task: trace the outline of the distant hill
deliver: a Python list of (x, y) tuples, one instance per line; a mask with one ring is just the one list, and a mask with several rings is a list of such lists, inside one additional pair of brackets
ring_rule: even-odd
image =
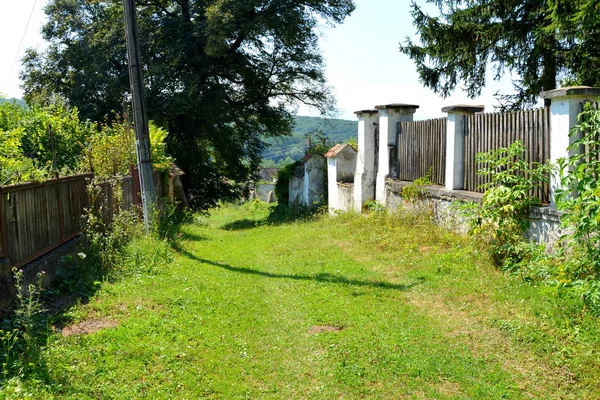
[(12, 103), (14, 102), (19, 105), (23, 107), (26, 107), (26, 104), (24, 100), (12, 98), (8, 99), (4, 98), (0, 98), (0, 104), (5, 103)]
[(332, 144), (343, 143), (353, 138), (357, 139), (357, 122), (353, 121), (338, 119), (326, 119), (318, 117), (296, 116), (296, 122), (295, 127), (291, 136), (280, 137), (267, 140), (270, 145), (263, 153), (263, 165), (268, 166), (281, 166), (303, 158), (305, 150), (306, 136), (311, 133), (314, 137), (316, 132), (322, 132)]

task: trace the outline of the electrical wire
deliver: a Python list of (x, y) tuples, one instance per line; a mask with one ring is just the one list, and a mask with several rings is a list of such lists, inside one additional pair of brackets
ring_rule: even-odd
[(26, 26), (21, 38), (17, 52), (9, 73), (5, 82), (4, 87), (5, 88), (9, 81), (19, 57), (23, 43), (25, 37), (29, 27), (37, 2), (37, 0), (35, 0), (28, 19)]

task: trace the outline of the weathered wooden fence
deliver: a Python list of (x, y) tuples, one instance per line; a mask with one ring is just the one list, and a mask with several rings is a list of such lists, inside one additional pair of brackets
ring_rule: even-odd
[(397, 156), (396, 160), (397, 176), (398, 180), (411, 181), (426, 176), (430, 169), (432, 172), (430, 178), (433, 184), (445, 185), (446, 142), (447, 118), (434, 119), (421, 121), (405, 122), (401, 123), (398, 136), (397, 145)]
[[(490, 177), (477, 175), (477, 171), (484, 166), (476, 162), (476, 154), (509, 146), (517, 140), (522, 141), (527, 150), (524, 158), (529, 163), (546, 163), (550, 157), (550, 113), (548, 107), (530, 110), (505, 113), (476, 114), (465, 116), (464, 165), (464, 190), (470, 191), (481, 192), (480, 185), (489, 182)], [(537, 196), (541, 201), (545, 202), (549, 200), (549, 184), (545, 183), (534, 191), (533, 195)]]
[(86, 189), (87, 181), (92, 175), (81, 175), (70, 177), (50, 180), (42, 183), (30, 183), (0, 187), (0, 241), (1, 245), (0, 258), (9, 259), (11, 266), (21, 266), (68, 241), (80, 233), (82, 226), (81, 216), (88, 205), (88, 198)]
[[(547, 108), (505, 113), (473, 114), (464, 117), (464, 149), (463, 154), (464, 176), (463, 191), (483, 192), (479, 185), (489, 182), (490, 177), (480, 176), (476, 173), (484, 166), (476, 161), (477, 154), (509, 146), (517, 140), (522, 141), (527, 150), (525, 157), (528, 163), (546, 163), (550, 157), (550, 112)], [(413, 181), (426, 175), (431, 168), (432, 173), (430, 178), (433, 184), (445, 185), (447, 117), (422, 121), (404, 122), (400, 124), (397, 145), (397, 156), (391, 169), (396, 169), (394, 178), (404, 181)], [(533, 192), (543, 202), (549, 201), (549, 183), (544, 183)]]
[[(8, 260), (8, 267), (20, 267), (58, 247), (80, 234), (83, 227), (83, 217), (86, 208), (90, 206), (88, 186), (93, 175), (87, 174), (50, 180), (42, 183), (29, 183), (0, 187), (0, 262)], [(122, 189), (122, 196), (116, 196), (112, 184), (108, 182), (101, 183), (97, 185), (96, 207), (101, 207), (105, 221), (111, 221), (116, 208), (129, 209), (140, 202), (133, 178), (129, 176), (119, 179)]]

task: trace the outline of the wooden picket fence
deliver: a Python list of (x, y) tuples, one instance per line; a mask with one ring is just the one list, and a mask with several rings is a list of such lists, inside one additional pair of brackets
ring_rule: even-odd
[[(527, 150), (525, 157), (528, 163), (546, 163), (550, 156), (550, 112), (547, 107), (538, 109), (505, 113), (472, 114), (464, 117), (464, 178), (463, 189), (467, 191), (482, 192), (481, 185), (488, 182), (490, 178), (476, 174), (484, 166), (476, 162), (476, 154), (509, 146), (518, 140), (523, 142)], [(446, 141), (447, 118), (420, 121), (406, 122), (399, 124), (396, 159), (392, 164), (392, 170), (396, 169), (394, 178), (405, 181), (413, 181), (426, 175), (431, 168), (431, 180), (433, 184), (445, 185)], [(549, 183), (544, 183), (532, 193), (543, 202), (549, 201)]]
[(401, 123), (398, 136), (397, 147), (397, 179), (405, 181), (412, 181), (425, 176), (431, 170), (431, 174), (430, 179), (433, 184), (441, 185), (445, 185), (446, 142), (447, 118), (427, 120)]
[[(484, 167), (475, 160), (477, 154), (508, 147), (517, 140), (522, 141), (527, 151), (524, 156), (528, 163), (546, 163), (550, 157), (550, 114), (549, 107), (529, 110), (504, 113), (474, 114), (465, 117), (464, 166), (464, 190), (478, 192), (482, 192), (481, 185), (489, 182), (491, 177), (478, 175), (477, 171)], [(538, 197), (543, 202), (549, 201), (549, 183), (544, 183), (534, 190), (533, 195)]]

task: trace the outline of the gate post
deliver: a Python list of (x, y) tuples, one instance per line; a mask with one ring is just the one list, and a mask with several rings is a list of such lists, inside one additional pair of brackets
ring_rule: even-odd
[(354, 210), (360, 214), (363, 205), (366, 201), (375, 200), (375, 194), (376, 166), (378, 160), (375, 159), (376, 151), (376, 141), (375, 134), (377, 133), (378, 117), (378, 110), (363, 110), (355, 112), (358, 119), (358, 153), (354, 181)]
[(473, 114), (484, 110), (484, 106), (460, 105), (455, 105), (442, 108), (442, 112), (448, 113), (447, 122), (446, 159), (445, 186), (446, 190), (460, 190), (464, 188), (464, 141), (466, 129), (466, 123), (465, 119), (467, 115)]
[(391, 170), (390, 161), (390, 152), (396, 150), (399, 125), (402, 122), (409, 122), (413, 121), (413, 117), (418, 105), (396, 103), (392, 104), (375, 106), (379, 113), (379, 153), (378, 168), (376, 182), (376, 200), (382, 204), (386, 204), (386, 189), (385, 184)]
[[(578, 124), (578, 116), (582, 109), (581, 104), (587, 102), (594, 102), (600, 95), (600, 88), (589, 87), (585, 86), (567, 87), (542, 92), (539, 97), (551, 100), (550, 110), (551, 114), (550, 121), (550, 161), (554, 166), (561, 159), (567, 159), (575, 153), (575, 150), (568, 151), (571, 144), (580, 138), (576, 136), (570, 136), (571, 129)], [(552, 171), (550, 178), (550, 193), (551, 207), (556, 209), (555, 196), (556, 192), (561, 186), (561, 177), (559, 171)]]

